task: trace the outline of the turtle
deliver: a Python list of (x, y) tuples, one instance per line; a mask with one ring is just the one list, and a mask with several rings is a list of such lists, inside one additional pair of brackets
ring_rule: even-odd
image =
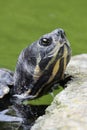
[(70, 44), (67, 38), (64, 30), (60, 28), (58, 28), (49, 33), (44, 35), (41, 37), (36, 41), (29, 46), (24, 49), (23, 50), (19, 56), (16, 67), (14, 75), (14, 86), (13, 90), (14, 96), (18, 97), (20, 99), (32, 99), (37, 98), (43, 95), (48, 93), (51, 88), (61, 80), (64, 78), (64, 73), (67, 65), (70, 60), (71, 56), (71, 49)]
[[(71, 56), (71, 49), (70, 44), (67, 38), (64, 30), (60, 28), (54, 30), (53, 31), (42, 36), (36, 41), (29, 45), (24, 49), (21, 52), (18, 58), (16, 66), (14, 73), (11, 73), (11, 71), (7, 71), (3, 70), (3, 73), (7, 76), (4, 81), (0, 76), (1, 80), (1, 85), (4, 86), (2, 90), (5, 90), (10, 85), (12, 85), (11, 89), (10, 89), (6, 91), (7, 92), (3, 91), (4, 95), (10, 91), (12, 96), (22, 100), (26, 100), (26, 99), (30, 100), (41, 97), (51, 91), (55, 85), (59, 83), (64, 77), (64, 75), (66, 67), (70, 60)], [(10, 81), (9, 83), (7, 82)], [(0, 88), (1, 90), (1, 86)]]

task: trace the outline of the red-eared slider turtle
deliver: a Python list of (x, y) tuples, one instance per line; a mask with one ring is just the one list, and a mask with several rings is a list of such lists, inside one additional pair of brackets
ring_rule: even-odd
[(20, 99), (31, 99), (39, 97), (49, 92), (54, 85), (64, 78), (64, 72), (69, 61), (71, 56), (71, 51), (69, 42), (66, 37), (64, 32), (63, 29), (57, 29), (52, 32), (42, 36), (40, 39), (29, 46), (22, 51), (18, 59), (18, 60), (15, 72), (14, 73), (9, 70), (5, 69), (0, 69), (0, 98), (2, 98), (8, 93), (9, 93), (11, 87), (11, 94), (12, 94)]
[(22, 51), (19, 57), (14, 75), (14, 83), (13, 92), (14, 96), (15, 96), (21, 99), (31, 99), (39, 97), (48, 92), (52, 88), (54, 84), (58, 83), (64, 76), (64, 72), (69, 61), (71, 56), (71, 51), (69, 42), (66, 37), (65, 33), (63, 29), (57, 29), (53, 31), (52, 32), (42, 36), (40, 39), (29, 46)]
[(4, 97), (4, 95), (8, 94), (10, 90), (11, 89), (9, 87), (13, 86), (13, 72), (7, 69), (0, 69), (0, 99)]

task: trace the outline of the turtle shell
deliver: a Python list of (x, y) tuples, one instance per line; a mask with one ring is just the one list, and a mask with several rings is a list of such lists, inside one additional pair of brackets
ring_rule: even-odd
[(2, 69), (4, 68), (0, 69), (0, 98), (2, 98), (7, 94), (8, 94), (10, 90), (9, 86), (12, 86), (13, 84), (13, 72), (7, 69)]

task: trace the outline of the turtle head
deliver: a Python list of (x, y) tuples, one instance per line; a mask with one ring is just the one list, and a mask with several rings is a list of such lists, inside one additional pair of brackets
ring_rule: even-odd
[(14, 76), (14, 90), (15, 96), (16, 96), (21, 99), (31, 99), (39, 97), (46, 93), (50, 91), (50, 90), (56, 82), (57, 83), (63, 78), (65, 69), (70, 59), (71, 55), (71, 51), (69, 42), (66, 37), (65, 33), (63, 29), (57, 29), (53, 31), (52, 32), (42, 36), (40, 39), (29, 46), (22, 51), (18, 59), (18, 64), (17, 62), (16, 70)]

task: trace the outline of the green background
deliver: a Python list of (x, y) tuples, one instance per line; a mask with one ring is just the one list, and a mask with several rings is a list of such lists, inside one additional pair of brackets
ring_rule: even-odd
[(18, 56), (23, 48), (24, 48), (29, 44), (36, 40), (42, 35), (49, 32), (57, 28), (62, 28), (64, 29), (71, 44), (72, 50), (72, 54), (74, 55), (83, 53), (87, 53), (87, 0), (38, 0), (0, 0), (0, 68), (3, 67), (8, 68), (14, 70), (15, 68)]

